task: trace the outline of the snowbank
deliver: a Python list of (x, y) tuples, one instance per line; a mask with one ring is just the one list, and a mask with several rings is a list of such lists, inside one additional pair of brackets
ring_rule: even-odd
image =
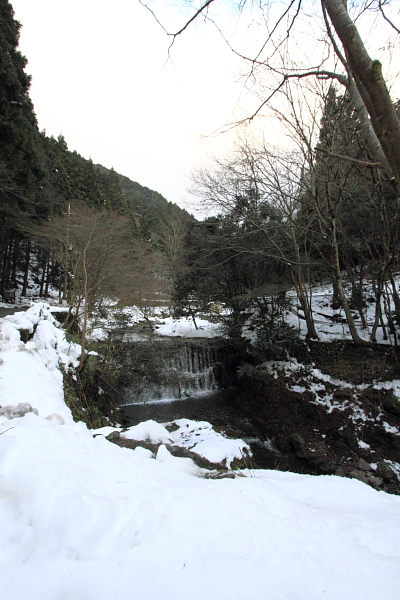
[[(80, 350), (66, 345), (44, 305), (23, 317), (38, 327), (32, 341), (25, 345), (17, 339), (13, 319), (1, 320), (0, 404), (14, 405), (28, 401), (39, 413), (28, 412), (25, 416), (3, 420), (0, 425), (0, 597), (5, 600), (130, 600), (137, 598), (148, 600), (242, 600), (270, 598), (274, 600), (337, 600), (345, 598), (356, 600), (392, 600), (398, 596), (398, 574), (400, 570), (400, 498), (376, 491), (358, 481), (327, 476), (313, 477), (275, 471), (245, 472), (235, 479), (209, 480), (198, 477), (198, 470), (186, 468), (188, 459), (169, 458), (163, 449), (155, 461), (150, 452), (138, 448), (134, 451), (113, 445), (102, 436), (95, 436), (81, 423), (74, 423), (62, 400), (62, 379), (56, 367), (59, 358), (73, 364)], [(187, 429), (212, 446), (206, 428), (196, 430), (194, 423), (183, 420), (178, 430), (167, 435), (183, 438)], [(64, 418), (48, 417), (55, 412)]]

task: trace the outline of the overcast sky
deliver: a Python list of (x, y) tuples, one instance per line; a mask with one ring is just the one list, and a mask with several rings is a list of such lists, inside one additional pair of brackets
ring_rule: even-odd
[[(69, 148), (156, 191), (192, 212), (196, 201), (188, 193), (190, 171), (208, 162), (210, 156), (230, 146), (233, 134), (203, 137), (259, 105), (269, 91), (263, 88), (259, 97), (245, 93), (239, 75), (244, 66), (213, 27), (196, 20), (176, 41), (168, 60), (168, 50), (171, 40), (146, 8), (137, 0), (53, 0), (10, 0), (17, 18), (22, 24), (20, 48), (28, 60), (27, 72), (32, 75), (31, 95), (40, 127), (53, 136), (64, 135)], [(213, 4), (213, 15), (235, 39), (235, 47), (244, 48), (252, 56), (265, 38), (265, 25), (260, 26), (261, 37), (257, 39), (255, 23), (247, 27), (245, 14), (239, 18), (234, 8), (238, 4), (222, 0)], [(320, 54), (316, 44), (323, 34), (311, 0), (308, 5), (314, 17), (296, 20), (298, 29), (291, 55), (308, 67)], [(179, 0), (155, 0), (149, 4), (170, 31), (177, 31), (186, 21), (186, 17), (177, 7)], [(372, 21), (374, 13), (369, 12), (363, 37), (373, 48), (373, 58), (381, 58), (383, 45), (390, 49), (385, 33)], [(273, 121), (263, 118), (263, 125), (270, 142), (276, 142), (280, 134), (275, 132)], [(397, 55), (391, 51), (392, 59), (383, 61), (384, 68), (392, 62), (398, 68), (399, 43), (397, 38)], [(273, 4), (268, 18), (274, 22), (273, 11), (282, 10), (278, 2)], [(398, 22), (398, 9), (394, 12)]]
[[(122, 174), (163, 194), (167, 199), (189, 208), (188, 175), (193, 168), (202, 164), (213, 149), (227, 141), (220, 139), (199, 142), (199, 136), (212, 132), (230, 118), (240, 95), (241, 85), (237, 84), (238, 70), (235, 58), (217, 34), (199, 23), (191, 27), (189, 32), (177, 40), (172, 51), (172, 60), (168, 60), (168, 47), (171, 41), (148, 11), (136, 0), (51, 0), (11, 0), (16, 18), (22, 24), (20, 48), (28, 60), (27, 72), (32, 75), (31, 95), (40, 127), (53, 136), (64, 135), (70, 149), (107, 167), (113, 167)], [(180, 14), (180, 24), (185, 18)]]

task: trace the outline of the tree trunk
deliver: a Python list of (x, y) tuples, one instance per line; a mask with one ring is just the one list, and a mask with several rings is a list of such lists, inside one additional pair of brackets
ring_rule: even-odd
[(398, 192), (400, 189), (400, 123), (383, 76), (380, 61), (372, 60), (367, 51), (355, 25), (348, 14), (346, 3), (341, 0), (322, 0), (334, 28), (343, 46), (349, 66), (358, 90), (363, 100), (370, 117), (372, 125), (391, 170)]
[(17, 286), (16, 277), (17, 279), (17, 267), (20, 245), (20, 238), (18, 234), (17, 233), (14, 237), (14, 242), (12, 256), (11, 279), (11, 287), (15, 289)]
[(304, 313), (304, 317), (306, 322), (307, 330), (306, 339), (319, 339), (316, 330), (311, 307), (308, 298), (307, 294), (304, 288), (304, 284), (302, 280), (301, 273), (297, 272), (296, 275), (292, 270), (292, 277), (295, 287), (299, 302)]
[(43, 260), (42, 273), (40, 287), (39, 293), (39, 297), (43, 297), (44, 287), (46, 276), (46, 272), (48, 268), (48, 260), (47, 255), (44, 251), (43, 253), (42, 260)]
[(21, 292), (21, 296), (26, 296), (27, 292), (28, 283), (29, 269), (30, 261), (31, 247), (31, 243), (29, 239), (27, 242), (25, 261), (24, 276), (23, 283), (23, 287)]
[(346, 317), (347, 323), (354, 343), (360, 346), (368, 343), (360, 337), (354, 323), (349, 304), (343, 288), (343, 284), (340, 266), (339, 252), (337, 238), (336, 223), (336, 219), (333, 217), (331, 221), (332, 225), (332, 238), (333, 260), (334, 275), (336, 279), (337, 286), (341, 301)]

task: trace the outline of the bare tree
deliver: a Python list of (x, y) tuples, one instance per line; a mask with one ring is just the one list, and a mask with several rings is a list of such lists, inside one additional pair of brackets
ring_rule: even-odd
[[(174, 32), (170, 32), (162, 25), (167, 34), (172, 37), (171, 47), (179, 35), (183, 34), (194, 21), (201, 17), (217, 28), (231, 49), (251, 66), (246, 75), (246, 84), (258, 83), (261, 74), (273, 75), (275, 82), (267, 93), (262, 95), (257, 110), (239, 122), (250, 121), (264, 109), (287, 82), (302, 78), (315, 77), (322, 79), (334, 79), (349, 89), (353, 104), (362, 123), (375, 161), (380, 162), (399, 192), (400, 188), (400, 123), (383, 74), (381, 62), (370, 57), (355, 21), (367, 12), (381, 16), (381, 22), (398, 35), (399, 29), (388, 16), (386, 9), (390, 8), (390, 1), (374, 0), (366, 4), (360, 0), (356, 0), (349, 6), (344, 0), (321, 0), (320, 13), (310, 17), (310, 5), (302, 0), (292, 0), (285, 4), (272, 0), (265, 2), (238, 1), (235, 6), (239, 15), (244, 14), (247, 5), (256, 20), (263, 23), (265, 34), (259, 48), (249, 55), (234, 46), (229, 37), (213, 18), (212, 7), (214, 0), (205, 0), (193, 6), (191, 16)], [(318, 38), (314, 31), (321, 24), (325, 39), (314, 47), (318, 52), (297, 68), (288, 65), (288, 58), (293, 51), (293, 42), (296, 36), (296, 25), (299, 21), (302, 25), (302, 35)], [(339, 73), (326, 65), (335, 65), (331, 57), (333, 53), (342, 65)], [(141, 0), (142, 4), (148, 8), (157, 19), (156, 12)], [(294, 51), (299, 54), (299, 47)]]
[[(225, 243), (239, 253), (252, 254), (266, 257), (288, 269), (307, 325), (307, 338), (318, 339), (313, 318), (311, 304), (310, 269), (311, 264), (306, 241), (308, 233), (309, 224), (296, 218), (300, 209), (303, 190), (303, 159), (299, 153), (287, 153), (283, 155), (263, 145), (256, 148), (245, 143), (236, 150), (236, 159), (223, 163), (219, 160), (218, 169), (213, 172), (205, 170), (198, 171), (193, 177), (195, 187), (193, 191), (208, 205), (218, 209), (235, 221), (238, 225), (237, 231), (228, 236)], [(261, 237), (264, 243), (252, 243), (250, 239)]]
[[(81, 320), (81, 340), (82, 350), (80, 370), (83, 366), (89, 315), (95, 305), (100, 305), (105, 297), (118, 297), (126, 293), (127, 288), (131, 288), (134, 280), (135, 250), (129, 235), (128, 220), (117, 213), (109, 211), (96, 211), (84, 205), (75, 204), (67, 215), (56, 216), (36, 231), (43, 246), (49, 248), (64, 274), (67, 287), (69, 308), (66, 324), (72, 318)], [(60, 288), (65, 285), (60, 281)]]

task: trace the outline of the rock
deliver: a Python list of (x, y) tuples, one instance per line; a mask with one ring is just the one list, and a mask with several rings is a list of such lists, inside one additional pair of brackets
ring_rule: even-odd
[(305, 447), (305, 442), (301, 435), (297, 433), (294, 433), (289, 436), (289, 442), (293, 449), (297, 451), (303, 451)]
[(5, 407), (0, 408), (0, 416), (4, 416), (9, 419), (19, 418), (25, 416), (26, 413), (32, 412), (37, 415), (39, 414), (37, 408), (32, 408), (29, 403), (20, 403), (15, 406), (9, 405)]
[(118, 431), (112, 431), (108, 436), (107, 434), (106, 439), (110, 441), (114, 441), (120, 439), (120, 432)]
[(398, 400), (392, 396), (383, 400), (382, 405), (385, 411), (394, 416), (399, 418), (400, 416), (400, 404)]
[(31, 331), (30, 331), (27, 329), (19, 329), (20, 337), (22, 342), (26, 343), (30, 340), (31, 336)]
[(358, 439), (354, 432), (348, 429), (347, 430), (342, 432), (341, 436), (347, 445), (353, 450), (359, 449)]
[(353, 397), (353, 389), (349, 388), (342, 388), (336, 390), (333, 395), (333, 399), (336, 400), (347, 400)]
[(347, 476), (347, 474), (343, 468), (344, 467), (340, 467), (336, 470), (335, 474), (336, 476), (345, 477)]
[(365, 471), (369, 471), (371, 470), (371, 466), (370, 465), (367, 461), (362, 458), (360, 458), (357, 464), (358, 468), (359, 469)]
[(378, 463), (377, 468), (377, 472), (378, 476), (379, 476), (385, 480), (395, 479), (395, 474), (391, 467), (386, 462), (382, 461)]
[(358, 470), (357, 469), (350, 472), (349, 475), (352, 478), (358, 479), (360, 481), (364, 483), (368, 483), (368, 480), (364, 471)]
[(22, 417), (29, 412), (32, 412), (32, 408), (30, 404), (28, 403), (18, 403), (18, 404), (15, 408), (14, 406), (11, 415), (12, 413), (12, 418), (15, 418)]
[(383, 485), (383, 481), (382, 479), (378, 477), (373, 476), (368, 478), (368, 484), (377, 489)]
[(46, 420), (53, 421), (57, 421), (59, 425), (64, 425), (65, 423), (65, 421), (63, 417), (57, 413), (54, 413), (46, 417)]
[(343, 439), (341, 439), (333, 441), (332, 445), (334, 448), (341, 456), (348, 457), (352, 456), (352, 451), (348, 445)]

